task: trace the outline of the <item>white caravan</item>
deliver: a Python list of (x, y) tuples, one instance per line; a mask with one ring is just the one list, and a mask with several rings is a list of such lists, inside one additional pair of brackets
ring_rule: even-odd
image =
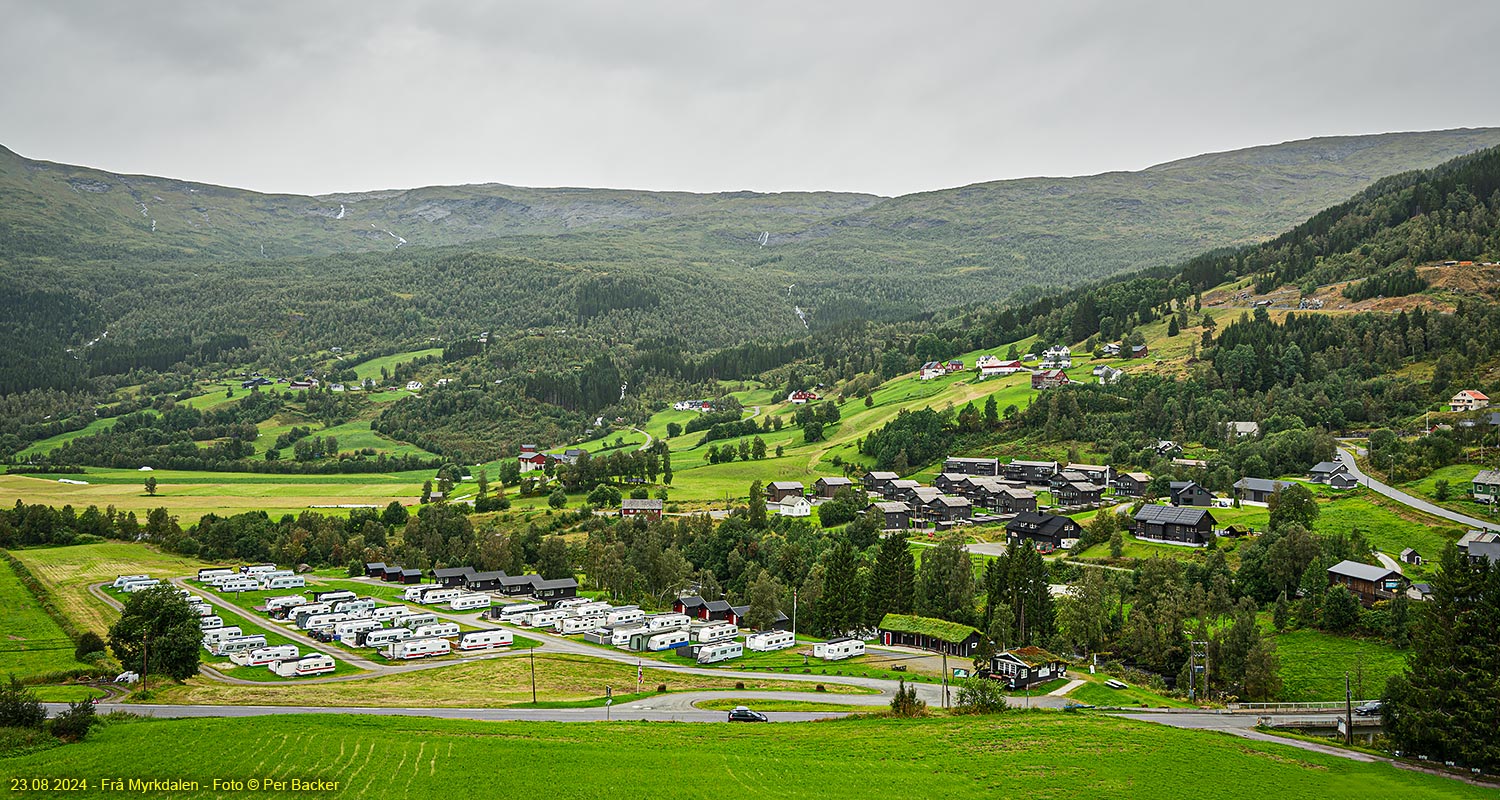
[(748, 635), (745, 640), (745, 648), (757, 652), (769, 652), (794, 647), (796, 643), (794, 635), (788, 631), (780, 631), (772, 630), (753, 633)]
[(697, 660), (699, 664), (708, 664), (720, 662), (737, 658), (743, 655), (744, 651), (743, 645), (737, 641), (717, 644), (706, 645), (699, 649)]
[(235, 653), (231, 657), (231, 661), (238, 665), (245, 666), (264, 666), (276, 661), (299, 658), (299, 647), (294, 644), (285, 645), (270, 646), (244, 652)]
[(514, 635), (508, 631), (496, 630), (484, 630), (465, 633), (459, 638), (456, 649), (460, 651), (475, 651), (508, 646), (514, 642)]

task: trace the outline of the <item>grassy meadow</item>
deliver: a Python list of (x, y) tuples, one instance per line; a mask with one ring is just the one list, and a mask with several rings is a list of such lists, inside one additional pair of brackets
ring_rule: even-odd
[(106, 636), (108, 628), (119, 616), (117, 611), (87, 590), (89, 586), (126, 574), (149, 574), (159, 578), (195, 574), (199, 568), (209, 565), (195, 560), (159, 552), (146, 545), (117, 542), (11, 551), (16, 558), (25, 564), (51, 594), (59, 609), (80, 628)]
[(9, 675), (23, 678), (39, 674), (89, 666), (74, 660), (74, 643), (38, 603), (32, 592), (23, 585), (8, 561), (0, 560), (0, 608), (5, 609), (4, 622), (0, 626), (0, 680)]
[[(0, 776), (98, 778), (138, 776), (200, 781), (199, 789), (172, 796), (215, 797), (214, 778), (338, 781), (325, 797), (451, 798), (459, 786), (503, 786), (507, 793), (563, 798), (677, 795), (686, 787), (713, 787), (743, 798), (827, 797), (831, 786), (900, 786), (896, 793), (955, 799), (1021, 795), (1073, 800), (1100, 798), (1241, 798), (1249, 787), (1275, 787), (1277, 796), (1291, 800), (1351, 800), (1385, 796), (1448, 800), (1493, 797), (1493, 791), (1449, 779), (1211, 732), (1191, 731), (1107, 716), (1035, 712), (994, 717), (905, 720), (859, 718), (813, 723), (764, 725), (696, 725), (648, 723), (499, 723), (349, 715), (113, 722), (86, 742), (1, 760)], [(192, 747), (159, 746), (167, 742), (192, 742)]]

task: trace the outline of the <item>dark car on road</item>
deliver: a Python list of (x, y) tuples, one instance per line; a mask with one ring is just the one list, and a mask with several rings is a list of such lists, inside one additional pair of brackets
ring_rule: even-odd
[(1376, 700), (1360, 705), (1354, 709), (1354, 714), (1360, 716), (1380, 716), (1382, 708), (1382, 701)]
[(739, 706), (728, 712), (728, 722), (767, 722), (768, 719), (765, 714), (760, 713), (743, 706)]

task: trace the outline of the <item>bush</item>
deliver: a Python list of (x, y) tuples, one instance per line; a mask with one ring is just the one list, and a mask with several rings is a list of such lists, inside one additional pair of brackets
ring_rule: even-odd
[(75, 661), (87, 662), (105, 653), (105, 644), (102, 638), (92, 631), (86, 631), (79, 639), (75, 649)]
[(907, 686), (902, 678), (898, 684), (898, 691), (890, 703), (891, 715), (898, 717), (918, 717), (926, 715), (926, 703), (916, 697), (915, 685)]
[(38, 698), (12, 674), (7, 685), (0, 688), (0, 727), (41, 729), (47, 715)]
[(980, 714), (989, 714), (1003, 712), (1008, 708), (1001, 683), (989, 678), (976, 676), (964, 680), (957, 694), (957, 710), (963, 713)]
[(743, 682), (736, 682), (735, 687), (736, 690), (744, 690), (745, 686)]
[(61, 712), (51, 720), (49, 727), (52, 734), (62, 741), (71, 742), (82, 741), (87, 735), (90, 728), (98, 722), (92, 699), (86, 699), (80, 702), (70, 702), (67, 710)]
[(20, 727), (0, 727), (0, 757), (18, 756), (51, 748), (61, 744), (56, 738), (38, 728)]
[(656, 689), (656, 693), (667, 693), (667, 688), (666, 684), (659, 684)]

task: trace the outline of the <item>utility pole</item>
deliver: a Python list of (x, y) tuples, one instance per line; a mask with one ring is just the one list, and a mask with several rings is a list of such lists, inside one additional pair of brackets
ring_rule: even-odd
[[(1195, 702), (1200, 694), (1205, 695), (1208, 693), (1208, 641), (1194, 640), (1190, 642), (1190, 661), (1189, 665), (1190, 687), (1189, 702)], [(1198, 690), (1199, 681), (1197, 680), (1201, 668), (1202, 678), (1201, 694)], [(1197, 665), (1201, 659), (1202, 668)]]
[(1350, 688), (1350, 681), (1348, 671), (1345, 675), (1346, 689), (1346, 710), (1345, 725), (1346, 731), (1345, 742), (1346, 746), (1352, 747), (1353, 742), (1352, 719), (1352, 696)]

